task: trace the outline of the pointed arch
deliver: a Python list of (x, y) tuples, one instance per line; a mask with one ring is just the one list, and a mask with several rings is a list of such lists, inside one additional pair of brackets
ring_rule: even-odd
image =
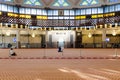
[(54, 6), (61, 7), (65, 7), (70, 6), (69, 2), (66, 0), (55, 0), (55, 2), (51, 5)]
[(24, 0), (24, 4), (37, 6), (42, 6), (42, 4), (40, 0)]
[(99, 1), (97, 0), (81, 0), (83, 1), (79, 4), (82, 5), (87, 5), (85, 6), (89, 5), (87, 6), (91, 5), (95, 5), (99, 3)]

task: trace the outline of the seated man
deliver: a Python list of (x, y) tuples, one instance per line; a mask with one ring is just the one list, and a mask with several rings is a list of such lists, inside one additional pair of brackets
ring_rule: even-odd
[(18, 55), (14, 52), (13, 48), (10, 48), (9, 54), (11, 55), (9, 56), (16, 56)]

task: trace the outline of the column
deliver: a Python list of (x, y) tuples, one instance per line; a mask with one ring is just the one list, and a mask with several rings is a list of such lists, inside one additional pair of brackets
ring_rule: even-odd
[(17, 30), (16, 37), (16, 42), (17, 46), (15, 47), (20, 48), (20, 30)]
[(102, 47), (105, 48), (106, 48), (106, 31), (107, 30), (103, 29), (102, 34)]

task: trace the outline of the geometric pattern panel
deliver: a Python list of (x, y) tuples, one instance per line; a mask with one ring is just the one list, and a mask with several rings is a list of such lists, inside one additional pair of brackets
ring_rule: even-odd
[(51, 5), (54, 6), (61, 7), (65, 7), (70, 6), (70, 5), (67, 0), (55, 0), (55, 2)]
[(33, 6), (42, 6), (42, 4), (40, 0), (24, 0), (24, 4), (30, 5)]
[(64, 20), (64, 26), (69, 26), (70, 22), (69, 20)]
[(81, 0), (83, 1), (79, 4), (81, 5), (85, 5), (83, 6), (87, 5), (86, 6), (99, 4), (99, 1), (97, 0)]
[(70, 20), (70, 26), (74, 26), (74, 20)]

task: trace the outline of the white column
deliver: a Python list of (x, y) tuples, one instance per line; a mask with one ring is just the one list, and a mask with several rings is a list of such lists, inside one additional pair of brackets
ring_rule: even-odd
[(103, 48), (107, 47), (106, 46), (106, 31), (107, 30), (103, 29), (102, 34), (102, 40)]
[(17, 48), (20, 48), (20, 30), (17, 30), (16, 34), (16, 38)]

